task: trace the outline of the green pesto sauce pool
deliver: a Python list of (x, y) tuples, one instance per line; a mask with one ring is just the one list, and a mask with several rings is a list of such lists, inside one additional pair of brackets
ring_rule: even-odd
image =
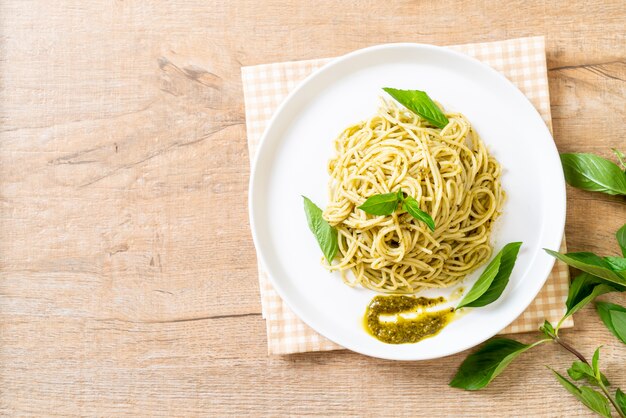
[[(366, 309), (364, 320), (364, 326), (369, 333), (380, 341), (391, 344), (415, 343), (435, 335), (449, 323), (454, 314), (454, 308), (448, 308), (438, 311), (418, 313), (416, 317), (406, 318), (399, 314), (410, 314), (425, 308), (437, 305), (445, 301), (443, 296), (435, 299), (402, 295), (392, 295), (388, 296), (375, 296)], [(381, 320), (381, 316), (395, 316), (395, 320), (391, 321)]]

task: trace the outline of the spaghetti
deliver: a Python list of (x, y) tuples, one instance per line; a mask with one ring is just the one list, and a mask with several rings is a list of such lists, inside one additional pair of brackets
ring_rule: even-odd
[[(445, 113), (450, 122), (442, 129), (436, 128), (415, 114), (384, 100), (376, 116), (343, 130), (335, 141), (335, 155), (328, 165), (330, 202), (323, 214), (325, 220), (337, 229), (340, 260), (328, 268), (341, 271), (344, 282), (387, 293), (413, 293), (424, 288), (447, 287), (457, 282), (488, 260), (492, 252), (489, 240), (492, 223), (499, 216), (504, 196), (500, 181), (501, 169), (499, 164), (490, 154), (466, 118), (459, 113)], [(430, 231), (426, 225), (400, 209), (388, 216), (372, 216), (357, 208), (370, 196), (401, 190), (417, 200), (421, 209), (431, 215), (436, 225), (435, 232)]]

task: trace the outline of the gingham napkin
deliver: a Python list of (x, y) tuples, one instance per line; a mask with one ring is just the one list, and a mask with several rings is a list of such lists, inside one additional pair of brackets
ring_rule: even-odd
[[(534, 105), (550, 129), (552, 130), (544, 37), (529, 37), (496, 42), (460, 45), (449, 48), (473, 57), (491, 66), (503, 74), (517, 86)], [(292, 89), (307, 76), (331, 60), (320, 59), (242, 67), (242, 75), (250, 161), (254, 158), (262, 134), (274, 111)], [(264, 268), (259, 264), (259, 277), (263, 316), (266, 321), (269, 354), (280, 354), (341, 349), (342, 347), (324, 338), (303, 323), (287, 306), (272, 287)], [(545, 318), (552, 322), (558, 321), (564, 315), (569, 283), (569, 271), (564, 263), (557, 261), (544, 287), (527, 310), (500, 333), (516, 333), (537, 330)], [(562, 325), (567, 328), (574, 325), (570, 318)], [(565, 252), (565, 238), (560, 249)]]

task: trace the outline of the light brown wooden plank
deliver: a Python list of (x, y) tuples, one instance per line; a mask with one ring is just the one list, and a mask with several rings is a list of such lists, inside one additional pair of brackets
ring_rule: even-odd
[[(164, 2), (4, 1), (0, 6), (0, 237), (0, 413), (9, 416), (123, 416), (330, 415), (353, 416), (591, 416), (578, 402), (557, 386), (544, 365), (564, 371), (573, 358), (552, 345), (527, 353), (485, 391), (467, 394), (446, 386), (465, 354), (422, 363), (400, 363), (371, 359), (344, 351), (268, 358), (256, 278), (256, 261), (247, 219), (248, 158), (239, 67), (275, 61), (335, 56), (359, 48), (385, 42), (412, 41), (445, 45), (544, 34), (546, 38), (555, 139), (561, 152), (593, 152), (610, 157), (610, 147), (626, 147), (622, 129), (626, 91), (626, 12), (622, 2), (538, 1), (488, 2), (469, 0), (455, 1), (317, 2), (251, 1), (217, 2), (173, 0)], [(625, 200), (568, 189), (567, 237), (570, 249), (618, 254), (612, 233), (626, 220)], [(626, 386), (626, 349), (605, 330), (590, 307), (576, 316), (577, 328), (563, 333), (588, 356), (601, 343), (607, 374), (616, 385)], [(624, 295), (612, 295), (611, 300), (625, 305)]]

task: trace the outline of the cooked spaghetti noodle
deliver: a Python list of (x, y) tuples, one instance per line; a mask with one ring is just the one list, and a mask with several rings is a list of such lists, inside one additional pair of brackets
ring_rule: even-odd
[[(459, 113), (446, 113), (450, 123), (443, 129), (436, 128), (415, 114), (392, 103), (383, 102), (376, 116), (344, 130), (335, 141), (336, 154), (328, 165), (330, 202), (324, 213), (324, 218), (337, 229), (340, 261), (329, 268), (341, 271), (344, 281), (351, 286), (358, 285), (386, 293), (413, 293), (420, 289), (446, 287), (454, 284), (488, 260), (491, 255), (490, 234), (492, 223), (499, 215), (504, 197), (500, 181), (501, 169), (499, 164), (490, 154), (466, 118)], [(421, 209), (431, 215), (437, 225), (434, 232), (400, 208), (390, 216), (372, 216), (357, 208), (373, 195), (394, 192), (400, 190), (418, 200)]]

